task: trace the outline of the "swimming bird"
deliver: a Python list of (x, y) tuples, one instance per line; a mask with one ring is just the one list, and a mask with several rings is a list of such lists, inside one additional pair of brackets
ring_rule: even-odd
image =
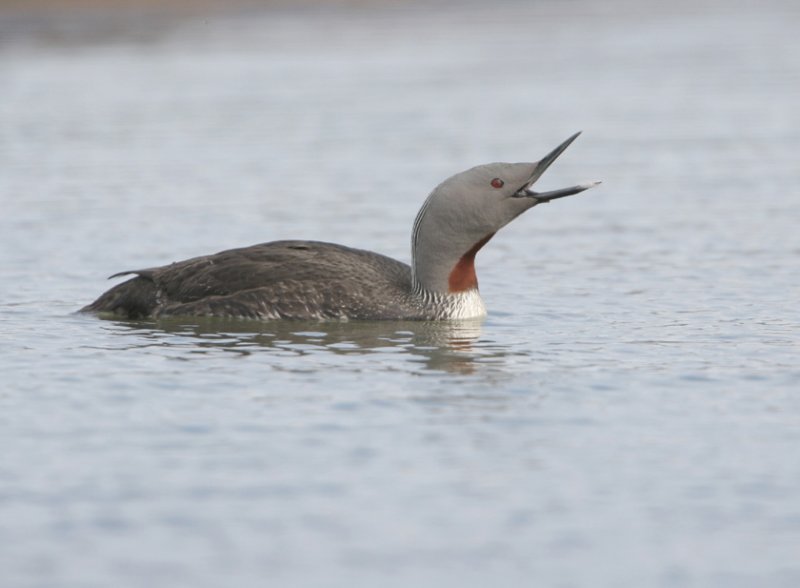
[(539, 161), (531, 163), (492, 163), (476, 166), (446, 179), (431, 192), (418, 213), (412, 229), (412, 262), (411, 266), (378, 253), (317, 241), (275, 241), (176, 262), (169, 265), (114, 274), (111, 278), (129, 275), (136, 276), (107, 291), (80, 311), (133, 319), (173, 316), (211, 316), (254, 319), (289, 319), (440, 320), (484, 317), (487, 311), (479, 292), (474, 262), (477, 252), (504, 226), (533, 206), (584, 191), (600, 182), (590, 182), (554, 191), (536, 192), (531, 186), (580, 133), (576, 133)]

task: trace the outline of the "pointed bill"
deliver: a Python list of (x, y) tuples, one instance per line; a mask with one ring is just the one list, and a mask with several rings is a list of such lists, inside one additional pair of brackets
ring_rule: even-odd
[(539, 203), (546, 203), (552, 200), (580, 193), (601, 183), (599, 180), (594, 180), (570, 187), (547, 192), (539, 193), (533, 191), (527, 190), (527, 195), (534, 198)]
[(538, 162), (534, 173), (528, 185), (533, 184), (547, 169), (569, 146), (581, 133), (581, 130), (571, 136)]
[(534, 172), (528, 182), (523, 186), (519, 190), (515, 195), (517, 197), (525, 197), (534, 199), (537, 203), (545, 203), (550, 201), (579, 193), (584, 191), (601, 183), (600, 181), (590, 181), (566, 188), (545, 192), (538, 193), (530, 188), (546, 170), (566, 149), (582, 132), (579, 131), (568, 138), (536, 164)]

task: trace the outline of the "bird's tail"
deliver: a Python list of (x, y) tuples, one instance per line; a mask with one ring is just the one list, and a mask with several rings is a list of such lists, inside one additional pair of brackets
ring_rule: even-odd
[(100, 296), (97, 300), (81, 309), (80, 312), (111, 315), (122, 318), (133, 319), (150, 318), (157, 306), (157, 286), (152, 280), (142, 276), (137, 276), (112, 288)]

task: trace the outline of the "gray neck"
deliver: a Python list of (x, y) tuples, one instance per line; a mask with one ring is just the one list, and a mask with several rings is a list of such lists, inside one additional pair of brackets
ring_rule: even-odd
[(461, 259), (475, 244), (464, 230), (463, 219), (451, 210), (442, 215), (432, 194), (425, 202), (417, 215), (412, 232), (412, 278), (415, 291), (419, 292), (423, 291), (442, 296), (448, 296), (452, 294), (450, 283), (451, 274)]

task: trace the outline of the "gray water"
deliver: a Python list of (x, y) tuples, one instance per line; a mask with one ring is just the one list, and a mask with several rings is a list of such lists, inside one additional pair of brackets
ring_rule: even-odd
[[(800, 5), (789, 0), (752, 3), (557, 2), (243, 9), (179, 16), (117, 13), (5, 14), (0, 26), (0, 587), (424, 586), (793, 587), (800, 585), (800, 271), (800, 34)], [(423, 198), (444, 177), (481, 162), (536, 160), (579, 128), (585, 132), (539, 182), (547, 190), (597, 178), (605, 183), (589, 192), (534, 209), (497, 235), (478, 257), (478, 273), (490, 316), (481, 323), (266, 323), (202, 320), (122, 322), (72, 314), (108, 287), (105, 275), (280, 238), (315, 238), (371, 249), (408, 261), (410, 225)]]

